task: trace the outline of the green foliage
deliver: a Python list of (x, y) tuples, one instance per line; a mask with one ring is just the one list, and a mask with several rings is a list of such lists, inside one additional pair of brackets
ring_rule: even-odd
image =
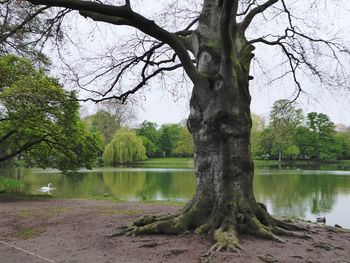
[(295, 144), (294, 132), (296, 128), (302, 123), (303, 117), (301, 109), (296, 109), (292, 103), (287, 100), (279, 100), (274, 103), (270, 115), (270, 123), (268, 128), (263, 135), (266, 142), (261, 145), (265, 147), (264, 150), (273, 156), (277, 156), (280, 160), (286, 153), (287, 149)]
[(262, 132), (264, 128), (264, 123), (262, 118), (257, 115), (252, 113), (252, 119), (251, 138), (251, 150), (253, 157), (258, 158), (260, 157), (261, 151), (261, 146)]
[(17, 193), (21, 192), (21, 191), (24, 186), (22, 182), (12, 179), (6, 178), (2, 176), (0, 176), (0, 193)]
[(159, 147), (152, 141), (146, 137), (144, 136), (140, 136), (143, 142), (143, 144), (146, 150), (146, 155), (149, 157), (153, 157), (158, 156), (159, 152)]
[(339, 156), (337, 156), (341, 159), (350, 159), (350, 131), (345, 131), (347, 132), (338, 132), (335, 137), (336, 140), (338, 145), (340, 146)]
[(284, 100), (276, 101), (273, 107), (270, 116), (271, 120), (269, 126), (259, 133), (259, 140), (254, 139), (254, 119), (253, 117), (252, 140), (252, 149), (253, 153), (258, 149), (258, 155), (253, 155), (258, 157), (267, 156), (273, 159), (281, 157), (283, 159), (305, 159), (326, 160), (343, 159), (350, 158), (350, 132), (336, 133), (334, 129), (335, 127), (326, 114), (313, 112), (308, 114), (306, 120), (306, 124), (302, 124), (303, 117), (300, 109), (296, 109)]
[(106, 145), (112, 140), (113, 136), (119, 127), (119, 126), (116, 122), (114, 116), (113, 116), (109, 113), (106, 111), (102, 110), (98, 110), (96, 113), (86, 118), (85, 117), (85, 121), (90, 131), (98, 133), (102, 134), (101, 135), (103, 140), (103, 144)]
[(285, 151), (285, 154), (288, 159), (290, 159), (294, 160), (299, 156), (300, 152), (300, 151), (298, 147), (299, 146), (294, 145), (290, 145), (290, 147), (289, 145)]
[(44, 167), (58, 168), (65, 172), (77, 169), (82, 166), (91, 167), (101, 150), (101, 143), (98, 135), (87, 131), (79, 116), (79, 105), (73, 92), (65, 91), (55, 79), (48, 77), (42, 70), (36, 70), (30, 62), (24, 59), (9, 55), (0, 58), (0, 85), (2, 89), (0, 96), (0, 105), (1, 109), (0, 120), (0, 162), (14, 158), (26, 160), (28, 164)]
[(160, 145), (161, 149), (165, 154), (166, 157), (169, 157), (175, 148), (182, 126), (179, 124), (166, 124), (161, 126), (160, 131)]
[(322, 113), (311, 112), (307, 116), (307, 127), (309, 131), (307, 147), (311, 157), (318, 160), (325, 159), (335, 159), (340, 151), (340, 147), (335, 139), (335, 133), (334, 128), (335, 128), (334, 124), (330, 120), (328, 116)]
[(140, 126), (138, 130), (137, 129), (137, 134), (142, 138), (144, 145), (146, 149), (146, 153), (148, 157), (157, 157), (161, 156), (160, 137), (160, 133), (157, 129), (157, 127), (156, 123), (148, 122), (149, 121), (144, 121)]
[(140, 160), (146, 160), (146, 154), (145, 156), (146, 151), (141, 138), (136, 135), (136, 132), (126, 128), (122, 128), (117, 131), (112, 140), (106, 147), (102, 157), (106, 165), (120, 164), (127, 163)]
[(193, 156), (194, 149), (194, 145), (193, 138), (191, 134), (186, 127), (181, 127), (179, 134), (178, 139), (176, 142), (176, 144), (174, 150), (171, 152), (175, 155), (185, 157)]
[(84, 119), (87, 124), (89, 130), (100, 133), (102, 137), (104, 145), (105, 146), (112, 140), (113, 136), (119, 128), (123, 126), (125, 123), (129, 122), (135, 118), (135, 114), (132, 108), (127, 103), (123, 103), (119, 101), (115, 100), (112, 100), (99, 103), (99, 108), (96, 113), (89, 116)]

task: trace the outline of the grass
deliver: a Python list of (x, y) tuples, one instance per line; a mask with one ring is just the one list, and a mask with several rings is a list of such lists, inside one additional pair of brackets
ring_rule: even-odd
[(0, 193), (20, 193), (22, 190), (24, 186), (23, 182), (18, 181), (13, 179), (6, 178), (2, 176), (0, 176)]
[(39, 236), (43, 233), (43, 231), (33, 228), (29, 227), (25, 227), (21, 226), (18, 230), (16, 235), (18, 239), (22, 239), (24, 240), (32, 238)]
[(17, 213), (17, 215), (23, 218), (28, 218), (26, 219), (33, 217), (33, 212), (30, 210), (18, 210)]
[(193, 163), (193, 158), (182, 158), (178, 157), (180, 158), (151, 158), (144, 161), (141, 161), (133, 163), (132, 165), (134, 165), (142, 167), (146, 167), (165, 168), (193, 168), (194, 164)]

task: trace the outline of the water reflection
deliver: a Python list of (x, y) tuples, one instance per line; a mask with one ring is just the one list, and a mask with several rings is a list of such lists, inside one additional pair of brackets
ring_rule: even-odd
[[(15, 178), (24, 182), (28, 193), (35, 194), (42, 194), (37, 190), (51, 182), (56, 189), (51, 195), (58, 197), (75, 198), (90, 198), (108, 196), (116, 199), (134, 201), (167, 200), (187, 201), (191, 198), (195, 190), (195, 184), (194, 171), (190, 169), (135, 168), (102, 168), (91, 171), (83, 169), (77, 177), (67, 177), (54, 170), (28, 169), (6, 169), (0, 170), (0, 175)], [(270, 166), (258, 167), (254, 181), (254, 191), (257, 200), (266, 204), (271, 213), (278, 216), (289, 216), (309, 219), (314, 221), (317, 216), (326, 216), (328, 223), (332, 224), (337, 223), (350, 228), (350, 214), (346, 213), (350, 197), (350, 171), (349, 167), (331, 165), (327, 167), (319, 166), (314, 169), (305, 169), (305, 167), (285, 167), (285, 170), (277, 170)]]
[[(278, 216), (285, 216), (303, 218), (311, 220), (315, 220), (316, 216), (326, 216), (328, 223), (333, 224), (343, 222), (350, 227), (350, 214), (343, 210), (334, 218), (334, 209), (335, 205), (340, 204), (339, 196), (346, 196), (348, 201), (350, 201), (350, 171), (345, 171), (341, 173), (329, 171), (323, 172), (319, 170), (313, 171), (293, 170), (295, 171), (258, 171), (254, 181), (254, 191), (257, 200), (266, 204), (271, 213)], [(329, 221), (330, 214), (333, 219)]]

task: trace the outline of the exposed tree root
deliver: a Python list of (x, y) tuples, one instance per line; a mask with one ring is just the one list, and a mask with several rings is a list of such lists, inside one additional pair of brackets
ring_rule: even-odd
[(196, 203), (191, 206), (187, 206), (177, 214), (161, 216), (145, 216), (135, 221), (132, 226), (120, 229), (120, 231), (110, 236), (115, 236), (126, 235), (131, 236), (145, 234), (167, 234), (178, 235), (188, 231), (193, 231), (198, 234), (205, 234), (209, 233), (213, 238), (215, 243), (209, 251), (209, 255), (217, 251), (226, 251), (237, 252), (242, 249), (239, 240), (239, 234), (249, 234), (253, 236), (278, 242), (284, 242), (279, 236), (287, 236), (299, 238), (312, 238), (305, 233), (299, 233), (295, 231), (310, 232), (308, 229), (294, 222), (275, 218), (269, 215), (265, 208), (257, 203), (250, 205), (231, 206), (232, 204), (223, 209), (219, 205), (220, 209), (209, 210), (208, 206)]

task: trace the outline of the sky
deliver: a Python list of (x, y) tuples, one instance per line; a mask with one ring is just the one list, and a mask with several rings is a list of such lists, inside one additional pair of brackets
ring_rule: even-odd
[[(172, 95), (166, 92), (149, 92), (145, 98), (143, 108), (138, 108), (138, 122), (140, 123), (144, 120), (155, 122), (160, 125), (167, 123), (177, 123), (189, 116), (189, 100), (185, 99), (175, 100)], [(298, 101), (299, 107), (303, 109), (305, 115), (308, 113), (313, 111), (320, 112), (327, 114), (334, 123), (339, 124), (344, 124), (350, 127), (350, 94), (346, 94), (339, 96), (330, 92), (324, 91), (314, 98), (303, 98)], [(263, 117), (267, 118), (273, 104), (276, 100), (286, 98), (283, 93), (279, 94), (270, 92), (265, 90), (261, 91), (257, 89), (252, 93), (251, 111)]]
[[(301, 94), (297, 101), (297, 106), (303, 109), (305, 115), (310, 112), (316, 111), (324, 113), (328, 115), (335, 124), (344, 124), (350, 126), (350, 87), (346, 90), (330, 90), (324, 87), (320, 87), (318, 83), (314, 83), (307, 79), (301, 78), (301, 82), (307, 93)], [(148, 120), (160, 124), (172, 122), (179, 122), (189, 116), (189, 106), (190, 88), (184, 91), (184, 95), (182, 99), (173, 98), (171, 94), (156, 87), (155, 86), (154, 91), (145, 95), (144, 108), (139, 111), (139, 121)], [(285, 87), (292, 86), (294, 84), (285, 79), (279, 84), (271, 87), (259, 81), (259, 76), (255, 76), (256, 80), (250, 81), (250, 89), (252, 97), (251, 107), (251, 111), (263, 117), (267, 118), (274, 102), (280, 99), (289, 99), (294, 98), (292, 95), (294, 89)], [(344, 1), (345, 8), (335, 8), (330, 5), (324, 10), (325, 14), (320, 13), (320, 16), (325, 15), (325, 17), (332, 17), (332, 20), (324, 19), (327, 24), (329, 21), (329, 30), (336, 33), (350, 45), (350, 37), (349, 33), (350, 23), (350, 1)], [(262, 55), (269, 53), (265, 47), (258, 47), (256, 53)], [(325, 35), (326, 39), (332, 36)], [(300, 1), (299, 5), (303, 5)]]
[[(189, 113), (189, 100), (191, 92), (191, 84), (189, 83), (185, 88), (178, 92), (178, 96), (174, 97), (172, 93), (163, 89), (157, 84), (152, 83), (141, 94), (142, 95), (137, 97), (137, 112), (138, 118), (136, 122), (140, 123), (145, 120), (155, 122), (160, 125), (166, 123), (177, 123), (188, 117)], [(301, 79), (307, 93), (300, 96), (298, 100), (298, 106), (303, 109), (305, 114), (313, 111), (325, 113), (329, 116), (334, 123), (341, 123), (350, 126), (350, 91), (330, 91), (325, 88), (322, 88), (308, 80)], [(292, 98), (293, 89), (286, 88), (294, 84), (285, 80), (278, 85), (269, 86), (259, 80), (259, 76), (255, 76), (256, 79), (250, 83), (250, 91), (252, 96), (251, 111), (264, 117), (267, 117), (274, 102), (279, 99), (288, 99)], [(337, 10), (332, 10), (333, 17), (331, 27), (339, 31), (347, 32), (350, 27), (350, 1), (345, 1), (346, 8), (341, 11)], [(139, 0), (137, 8), (143, 11), (144, 15), (160, 8), (159, 1), (143, 1)], [(83, 105), (91, 114), (94, 109), (91, 103)], [(255, 52), (259, 54), (267, 54), (266, 49), (263, 48)], [(347, 34), (342, 34), (346, 41), (350, 43), (350, 36)], [(118, 32), (122, 35), (127, 32), (125, 28), (121, 28)], [(97, 40), (96, 45), (100, 46), (101, 40)], [(83, 30), (79, 21), (79, 31)], [(97, 47), (89, 46), (93, 49)]]

